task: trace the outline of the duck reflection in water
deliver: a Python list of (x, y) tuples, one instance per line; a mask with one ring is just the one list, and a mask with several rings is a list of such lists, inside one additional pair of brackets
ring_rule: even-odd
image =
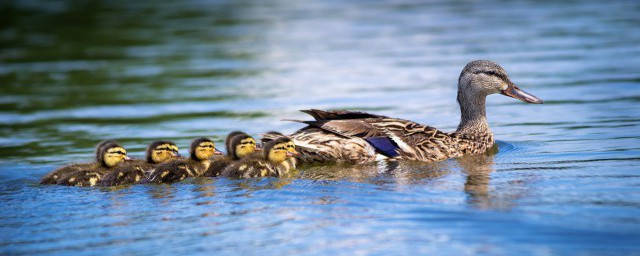
[(501, 204), (496, 205), (491, 202), (489, 187), (492, 172), (494, 171), (494, 157), (498, 152), (498, 147), (497, 144), (483, 154), (467, 156), (457, 159), (456, 160), (463, 173), (466, 174), (466, 180), (464, 184), (464, 190), (468, 198), (468, 203), (477, 208), (486, 209), (500, 207)]
[[(497, 144), (483, 154), (466, 156), (441, 162), (429, 163), (410, 161), (381, 161), (377, 163), (361, 165), (327, 165), (303, 168), (302, 178), (317, 180), (335, 181), (344, 180), (380, 185), (382, 189), (400, 189), (404, 186), (422, 184), (436, 190), (455, 190), (462, 189), (467, 196), (467, 203), (476, 208), (483, 209), (507, 209), (513, 206), (514, 200), (520, 197), (522, 193), (513, 187), (502, 193), (492, 195), (490, 187), (491, 176), (495, 169), (494, 159), (499, 150)], [(464, 176), (464, 184), (457, 183), (455, 176), (458, 173)]]

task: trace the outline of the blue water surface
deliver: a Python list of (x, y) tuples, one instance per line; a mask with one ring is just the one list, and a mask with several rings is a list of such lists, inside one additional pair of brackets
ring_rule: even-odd
[[(564, 255), (640, 255), (640, 2), (636, 1), (272, 1), (27, 1), (0, 2), (0, 254), (113, 255), (201, 254), (268, 255), (475, 255)], [(460, 117), (456, 97), (458, 75), (466, 63), (476, 59), (491, 59), (504, 67), (517, 85), (546, 101), (544, 105), (530, 105), (498, 95), (488, 97), (488, 118), (498, 146), (485, 154), (433, 163), (379, 162), (361, 166), (341, 165), (304, 166), (291, 178), (243, 180), (196, 178), (173, 184), (140, 185), (108, 188), (47, 186), (39, 185), (39, 178), (60, 165), (91, 160), (94, 145), (104, 139), (118, 139), (134, 157), (142, 157), (147, 143), (158, 138), (175, 140), (184, 155), (193, 137), (208, 136), (221, 146), (227, 132), (239, 129), (256, 136), (270, 129), (290, 133), (303, 126), (281, 119), (308, 119), (299, 109), (354, 109), (412, 120), (448, 131), (456, 129)]]

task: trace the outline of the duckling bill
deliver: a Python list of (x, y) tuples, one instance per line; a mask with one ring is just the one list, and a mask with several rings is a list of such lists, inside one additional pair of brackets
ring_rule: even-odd
[(140, 182), (146, 175), (150, 171), (156, 166), (161, 163), (180, 157), (176, 144), (171, 141), (165, 140), (159, 140), (151, 143), (146, 150), (146, 160), (135, 160), (127, 161), (114, 168), (105, 174), (101, 180), (100, 185), (105, 186), (116, 186), (128, 184), (132, 184)]
[(188, 177), (194, 177), (201, 176), (206, 172), (210, 165), (210, 158), (216, 154), (221, 155), (222, 153), (216, 150), (214, 142), (206, 138), (198, 138), (191, 143), (190, 150), (190, 155), (188, 159), (174, 159), (158, 165), (150, 171), (149, 175), (145, 181), (151, 183), (174, 182), (181, 181)]

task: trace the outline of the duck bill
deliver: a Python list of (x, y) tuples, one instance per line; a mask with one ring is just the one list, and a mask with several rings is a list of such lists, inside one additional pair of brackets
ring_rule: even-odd
[(124, 156), (126, 157), (122, 160), (127, 161), (132, 161), (133, 159), (127, 156)]
[(294, 157), (299, 155), (299, 152), (295, 151), (291, 152), (287, 152), (287, 156)]
[(180, 153), (176, 152), (173, 154), (173, 158), (181, 158), (182, 156)]
[(543, 102), (544, 101), (535, 96), (522, 90), (515, 85), (514, 84), (510, 84), (507, 88), (507, 89), (501, 91), (501, 94), (520, 100), (528, 103), (537, 104), (542, 104)]
[(220, 151), (216, 150), (214, 151), (214, 155), (223, 155), (224, 153)]

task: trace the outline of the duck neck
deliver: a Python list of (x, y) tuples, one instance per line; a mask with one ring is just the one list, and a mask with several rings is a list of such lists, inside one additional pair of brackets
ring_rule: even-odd
[(458, 93), (458, 101), (461, 112), (461, 120), (456, 132), (464, 134), (475, 135), (479, 135), (492, 134), (487, 121), (486, 114), (486, 96), (482, 95), (475, 95), (471, 96)]

